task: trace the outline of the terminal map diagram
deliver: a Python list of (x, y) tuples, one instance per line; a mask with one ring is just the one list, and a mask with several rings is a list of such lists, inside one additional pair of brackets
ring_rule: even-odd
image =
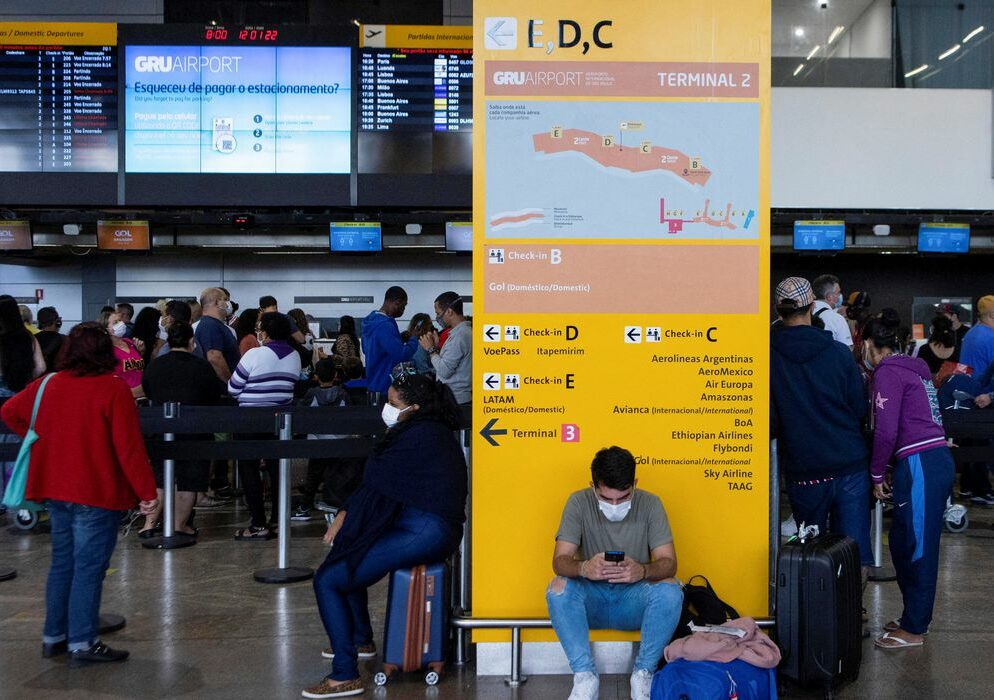
[(503, 238), (545, 238), (754, 239), (758, 237), (759, 111), (755, 103), (645, 102), (560, 103), (560, 102), (490, 102), (487, 112), (488, 148), (486, 166), (488, 183), (514, 182), (514, 186), (487, 187), (487, 234)]

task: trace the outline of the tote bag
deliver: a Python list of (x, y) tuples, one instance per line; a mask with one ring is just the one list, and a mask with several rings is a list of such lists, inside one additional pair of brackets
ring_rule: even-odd
[(43, 379), (36, 395), (31, 418), (29, 428), (23, 440), (13, 467), (12, 473), (3, 497), (3, 505), (13, 510), (28, 510), (37, 511), (43, 509), (41, 505), (25, 500), (25, 496), (30, 459), (31, 446), (39, 437), (34, 429), (36, 419), (43, 393), (48, 382), (56, 374), (52, 373)]

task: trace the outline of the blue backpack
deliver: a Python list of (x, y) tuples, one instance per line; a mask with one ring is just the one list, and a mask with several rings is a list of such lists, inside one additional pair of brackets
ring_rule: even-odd
[(651, 700), (777, 700), (776, 669), (762, 669), (740, 660), (724, 663), (708, 661), (691, 661), (680, 659), (669, 663), (653, 675), (650, 696)]

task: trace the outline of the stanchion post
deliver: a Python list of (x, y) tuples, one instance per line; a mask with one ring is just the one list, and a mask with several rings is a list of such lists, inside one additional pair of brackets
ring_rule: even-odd
[[(164, 496), (162, 504), (163, 520), (163, 532), (162, 536), (150, 538), (142, 542), (142, 547), (150, 549), (174, 549), (186, 547), (196, 544), (196, 537), (183, 533), (175, 533), (175, 459), (168, 458), (163, 461), (163, 488)], [(178, 418), (181, 404), (170, 402), (163, 405), (163, 417), (169, 421)], [(163, 435), (164, 442), (171, 443), (175, 441), (175, 433), (169, 432)]]
[[(466, 462), (470, 497), (467, 502), (467, 515), (462, 539), (459, 546), (458, 603), (461, 615), (466, 615), (471, 607), (471, 571), (470, 567), (471, 547), (471, 527), (472, 479), (470, 437), (470, 432), (464, 429), (459, 432), (460, 442)], [(456, 636), (456, 665), (464, 665), (468, 657), (468, 637), (470, 633), (463, 629), (457, 627)]]
[(879, 582), (888, 582), (896, 580), (896, 574), (884, 566), (882, 553), (883, 547), (882, 535), (883, 529), (883, 502), (877, 499), (874, 508), (873, 526), (874, 544), (873, 542), (874, 554), (874, 563), (868, 576), (868, 581)]
[(522, 674), (522, 652), (521, 631), (521, 627), (512, 627), (511, 658), (511, 677), (505, 680), (505, 684), (513, 688), (519, 687), (528, 680)]
[[(290, 478), (291, 458), (280, 458), (279, 463), (278, 485), (279, 493), (278, 516), (278, 563), (276, 568), (257, 570), (254, 574), (255, 581), (263, 583), (290, 583), (311, 579), (314, 573), (312, 569), (304, 567), (291, 567), (289, 563), (290, 528)], [(292, 413), (279, 413), (277, 417), (279, 440), (285, 444), (293, 440), (292, 427)]]

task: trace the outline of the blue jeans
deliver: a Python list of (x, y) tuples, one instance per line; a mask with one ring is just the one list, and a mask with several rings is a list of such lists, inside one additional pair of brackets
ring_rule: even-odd
[(799, 484), (788, 482), (787, 491), (796, 524), (817, 525), (821, 533), (830, 532), (847, 536), (853, 539), (859, 547), (861, 566), (872, 566), (874, 562), (870, 538), (870, 501), (871, 487), (868, 469), (815, 484)]
[(551, 585), (546, 596), (551, 621), (564, 650), (573, 673), (590, 672), (597, 673), (589, 641), (589, 629), (641, 630), (641, 642), (633, 670), (647, 670), (654, 673), (666, 645), (671, 639), (681, 614), (683, 593), (678, 584), (665, 582), (651, 583), (644, 581), (631, 584), (614, 584), (578, 578), (565, 580), (565, 587), (562, 593), (553, 592)]
[(440, 517), (407, 505), (393, 524), (368, 551), (351, 577), (345, 560), (322, 564), (315, 575), (313, 584), (321, 618), (335, 654), (329, 678), (335, 681), (353, 680), (359, 677), (357, 645), (372, 642), (372, 633), (367, 604), (367, 589), (392, 571), (445, 560), (458, 546), (462, 532)]
[(954, 466), (950, 450), (944, 446), (900, 459), (894, 471), (892, 488), (894, 507), (889, 538), (891, 554), (904, 604), (900, 622), (903, 629), (913, 634), (922, 634), (927, 631), (932, 618), (938, 569), (940, 538), (943, 526), (943, 513), (954, 479)]
[(68, 640), (69, 651), (87, 649), (98, 641), (99, 613), (103, 580), (116, 544), (121, 515), (118, 511), (60, 501), (49, 500), (46, 504), (51, 524), (52, 560), (46, 588), (46, 618), (43, 635), (44, 643), (53, 643)]

